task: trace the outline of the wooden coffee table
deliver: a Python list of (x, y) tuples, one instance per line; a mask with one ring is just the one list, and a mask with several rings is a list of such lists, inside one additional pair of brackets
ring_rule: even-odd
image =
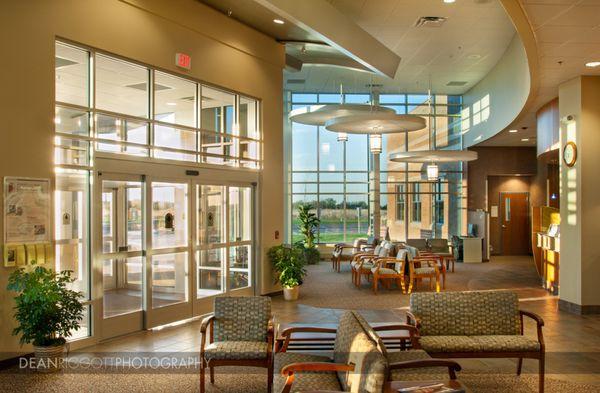
[[(335, 340), (335, 333), (309, 332), (297, 332), (293, 334), (287, 349), (289, 351), (333, 351)], [(411, 345), (409, 332), (404, 330), (400, 331), (393, 330), (391, 331), (381, 331), (377, 332), (388, 349), (409, 349)], [(288, 328), (301, 327), (313, 327), (335, 329), (339, 328), (337, 323), (285, 323), (277, 325), (277, 331), (275, 341), (275, 351), (278, 352), (283, 346), (285, 339), (280, 333)], [(394, 322), (371, 323), (371, 326), (376, 327), (403, 324), (403, 321)]]

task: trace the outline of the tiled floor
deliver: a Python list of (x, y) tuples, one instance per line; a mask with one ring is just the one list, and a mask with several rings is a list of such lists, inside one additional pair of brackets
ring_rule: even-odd
[[(474, 265), (457, 265), (456, 273), (448, 274), (448, 290), (511, 288), (520, 295), (522, 309), (537, 313), (545, 320), (544, 335), (547, 348), (547, 374), (556, 378), (600, 385), (600, 316), (580, 316), (558, 311), (556, 297), (548, 296), (537, 284), (539, 280), (530, 258), (494, 258), (490, 263)], [(199, 321), (160, 330), (145, 331), (112, 340), (78, 352), (153, 352), (159, 356), (198, 351), (200, 342)], [(344, 309), (338, 308), (322, 308), (305, 304), (302, 298), (296, 302), (285, 302), (280, 295), (273, 298), (273, 311), (277, 323), (296, 322), (324, 323), (337, 321)], [(512, 373), (516, 371), (516, 361), (511, 359), (495, 359), (467, 360), (459, 359), (464, 370), (479, 370)], [(337, 276), (322, 274), (308, 274), (307, 283), (301, 290), (306, 291), (319, 286), (319, 293), (304, 296), (327, 296), (331, 298), (346, 298), (353, 293), (328, 292), (327, 279), (350, 280), (348, 271)], [(403, 306), (385, 310), (367, 309), (360, 310), (369, 322), (405, 321)], [(524, 372), (537, 373), (537, 362), (525, 359)], [(366, 288), (360, 290), (349, 288), (353, 291), (359, 291), (361, 296), (372, 296), (375, 303), (378, 299)], [(535, 325), (529, 321), (526, 326), (526, 333), (535, 337)], [(314, 273), (329, 268), (324, 261), (321, 266), (308, 268)], [(395, 293), (401, 303), (407, 304), (408, 296)]]

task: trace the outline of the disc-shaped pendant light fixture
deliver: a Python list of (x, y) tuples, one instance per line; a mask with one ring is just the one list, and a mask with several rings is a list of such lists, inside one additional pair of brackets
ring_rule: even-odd
[(330, 104), (326, 105), (316, 105), (295, 109), (290, 112), (289, 119), (294, 122), (308, 125), (319, 126), (324, 126), (327, 121), (335, 118), (368, 113), (381, 114), (386, 113), (395, 114), (395, 111), (391, 108), (383, 107), (378, 105), (356, 104)]
[(425, 163), (440, 163), (455, 162), (472, 161), (477, 159), (477, 152), (466, 150), (425, 150), (421, 151), (416, 151), (398, 152), (390, 154), (389, 159), (390, 161), (399, 162)]
[(423, 129), (427, 126), (424, 117), (413, 115), (403, 115), (392, 112), (368, 112), (332, 118), (325, 123), (325, 127), (328, 131), (337, 132), (344, 132), (354, 134), (377, 134), (396, 133), (405, 131), (409, 132)]

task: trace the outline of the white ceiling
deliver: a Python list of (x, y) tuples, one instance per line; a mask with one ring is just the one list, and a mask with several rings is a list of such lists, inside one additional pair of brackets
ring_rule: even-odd
[[(512, 145), (520, 142), (520, 138), (529, 137), (535, 144), (536, 124), (535, 112), (542, 106), (558, 96), (558, 87), (561, 83), (580, 75), (600, 75), (600, 68), (589, 68), (584, 65), (590, 61), (600, 61), (600, 0), (522, 0), (523, 6), (529, 20), (535, 36), (540, 67), (540, 87), (527, 114), (498, 135), (482, 144), (487, 146), (502, 145)], [(509, 134), (508, 129), (515, 129), (520, 130), (515, 134)], [(521, 127), (528, 127), (524, 131)]]
[[(327, 0), (338, 10), (402, 58), (395, 80), (384, 77), (333, 66), (305, 65), (300, 73), (286, 73), (286, 79), (306, 79), (304, 86), (296, 84), (288, 87), (295, 90), (312, 91), (336, 91), (343, 82), (347, 91), (364, 91), (366, 83), (383, 84), (382, 91), (397, 92), (409, 92), (426, 91), (430, 82), (433, 90), (440, 93), (462, 94), (484, 77), (502, 56), (515, 33), (514, 27), (498, 0), (459, 0), (451, 5), (439, 0)], [(414, 27), (415, 22), (421, 16), (440, 16), (448, 18), (442, 27)], [(446, 84), (452, 81), (468, 82), (461, 86), (451, 87)]]

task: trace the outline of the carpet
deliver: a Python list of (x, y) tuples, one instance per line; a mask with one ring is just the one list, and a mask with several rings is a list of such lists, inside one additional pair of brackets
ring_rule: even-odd
[[(330, 262), (323, 261), (318, 264), (307, 266), (307, 275), (300, 290), (299, 304), (322, 308), (372, 310), (386, 310), (407, 307), (409, 303), (409, 295), (404, 294), (393, 284), (391, 290), (383, 289), (380, 284), (379, 294), (375, 295), (364, 277), (361, 289), (356, 288), (351, 281), (351, 274), (347, 263), (343, 264), (343, 270), (339, 273), (333, 271)], [(497, 259), (497, 261), (479, 264), (467, 264), (457, 263), (455, 273), (446, 273), (446, 291), (472, 290), (509, 289), (518, 293), (520, 297), (539, 297), (548, 296), (548, 292), (540, 288), (538, 275), (533, 264), (529, 258), (516, 258), (512, 259)], [(429, 291), (429, 280), (424, 280), (415, 291)]]
[[(122, 392), (132, 393), (193, 392), (199, 392), (199, 378), (197, 374), (150, 374), (142, 372), (130, 373), (105, 373), (101, 371), (89, 374), (75, 373), (42, 374), (34, 373), (13, 373), (4, 371), (0, 373), (0, 390), (7, 393), (36, 392), (76, 393), (85, 392), (115, 393)], [(458, 375), (460, 380), (475, 393), (537, 393), (538, 380), (536, 375), (499, 375), (463, 372)], [(238, 369), (234, 372), (230, 367), (231, 373), (216, 373), (214, 386), (207, 382), (207, 393), (259, 393), (266, 392), (266, 372), (256, 369)], [(545, 388), (546, 393), (589, 393), (600, 392), (600, 386), (589, 385), (547, 378)]]

